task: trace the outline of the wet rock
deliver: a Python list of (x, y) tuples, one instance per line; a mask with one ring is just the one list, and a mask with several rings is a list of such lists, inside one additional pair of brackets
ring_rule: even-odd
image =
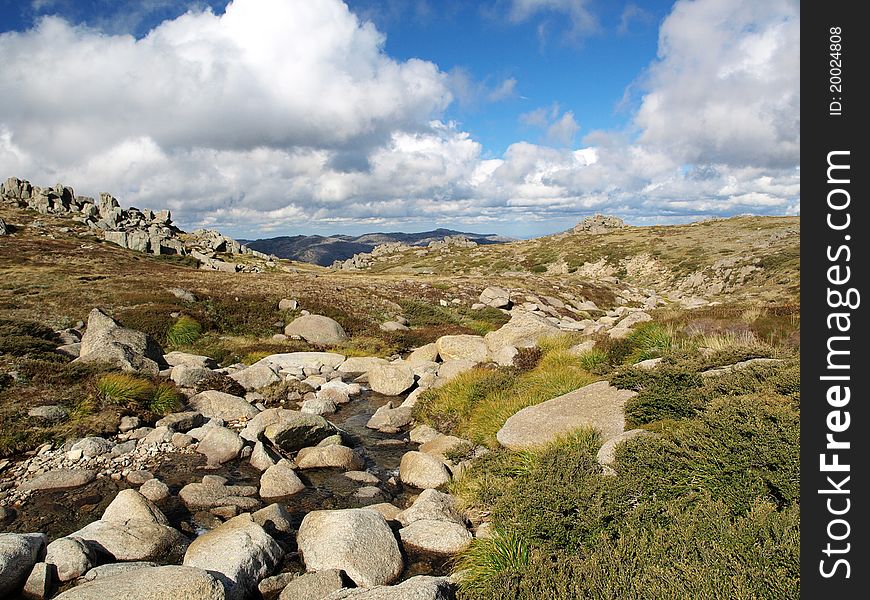
[(244, 486), (226, 485), (226, 479), (210, 476), (204, 476), (201, 483), (192, 483), (185, 486), (179, 491), (179, 496), (186, 506), (193, 511), (231, 505), (247, 511), (259, 509), (262, 505), (255, 497), (258, 493), (257, 487), (251, 486)]
[(379, 483), (378, 477), (371, 473), (364, 471), (349, 471), (343, 474), (344, 476), (353, 481), (369, 485), (375, 485)]
[(166, 566), (134, 568), (112, 576), (99, 577), (56, 596), (56, 600), (152, 600), (166, 600), (170, 598), (189, 600), (226, 600), (226, 593), (222, 584), (215, 577), (204, 570), (185, 566), (170, 565)]
[(45, 534), (37, 533), (20, 534), (14, 533), (0, 533), (0, 597), (12, 596), (13, 592), (21, 588), (37, 561), (40, 554), (46, 543)]
[(253, 521), (250, 514), (244, 514), (233, 518), (214, 529), (197, 538), (189, 547), (185, 553), (183, 565), (202, 569), (218, 577), (225, 587), (227, 600), (241, 600), (257, 587), (259, 580), (270, 574), (280, 562), (283, 556), (283, 552), (275, 540), (268, 535), (262, 527)]
[(214, 390), (207, 390), (197, 394), (191, 398), (189, 403), (191, 407), (206, 417), (221, 419), (225, 421), (243, 419), (250, 419), (256, 416), (259, 412), (255, 407), (250, 404), (243, 398)]
[(305, 516), (299, 529), (297, 543), (307, 569), (313, 571), (332, 569), (342, 569), (357, 586), (366, 587), (390, 583), (402, 573), (403, 560), (393, 533), (383, 516), (374, 510), (356, 509), (312, 511)]
[(320, 447), (309, 447), (301, 449), (295, 459), (299, 469), (320, 468), (337, 468), (349, 471), (355, 471), (361, 469), (364, 465), (363, 459), (349, 447), (336, 444)]
[(412, 451), (405, 454), (401, 459), (399, 472), (401, 481), (406, 484), (414, 487), (426, 489), (437, 488), (451, 481), (451, 474), (443, 462), (431, 455), (416, 451)]
[(261, 476), (259, 493), (261, 498), (266, 500), (291, 496), (304, 490), (305, 486), (293, 470), (293, 463), (285, 459), (281, 459), (278, 463), (265, 470)]

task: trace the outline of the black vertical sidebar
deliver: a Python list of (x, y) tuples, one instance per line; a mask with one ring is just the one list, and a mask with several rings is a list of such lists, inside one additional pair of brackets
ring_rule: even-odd
[(865, 114), (870, 108), (867, 95), (868, 23), (860, 16), (861, 2), (804, 2), (801, 13), (801, 302), (802, 308), (801, 381), (801, 596), (808, 599), (838, 599), (866, 598), (870, 592), (870, 532), (867, 527), (870, 448), (870, 355), (867, 328), (870, 294), (866, 284), (868, 267), (867, 239), (870, 235), (870, 220), (865, 209), (870, 171), (868, 129)]

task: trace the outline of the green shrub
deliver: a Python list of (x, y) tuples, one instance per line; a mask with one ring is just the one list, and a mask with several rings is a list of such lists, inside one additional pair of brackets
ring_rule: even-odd
[(167, 335), (172, 323), (171, 313), (181, 311), (182, 307), (179, 301), (170, 302), (168, 301), (143, 304), (123, 309), (119, 312), (118, 319), (123, 326), (143, 332), (155, 339), (160, 344), (164, 346), (167, 342)]
[(150, 411), (162, 415), (168, 414), (179, 410), (183, 405), (183, 397), (172, 382), (161, 382), (154, 387), (150, 400), (149, 407)]
[(533, 273), (543, 273), (547, 272), (547, 266), (542, 264), (536, 264), (529, 268), (529, 271)]
[(632, 425), (641, 425), (665, 419), (678, 419), (692, 417), (702, 406), (702, 402), (694, 392), (702, 385), (702, 379), (700, 375), (677, 368), (660, 367), (652, 371), (644, 371), (640, 369), (628, 369), (610, 379), (614, 385), (623, 389), (632, 389), (639, 390), (638, 395), (626, 401), (625, 412), (627, 422)]
[(52, 354), (57, 346), (54, 330), (34, 321), (7, 319), (0, 319), (0, 354), (7, 354), (20, 357), (27, 356), (40, 356)]
[(123, 373), (109, 373), (98, 378), (95, 385), (98, 396), (101, 401), (110, 404), (138, 407), (148, 403), (154, 391), (154, 387), (150, 381)]
[(173, 346), (182, 346), (192, 344), (198, 339), (202, 332), (202, 327), (200, 323), (194, 319), (186, 315), (182, 315), (171, 325), (166, 333), (166, 339), (169, 344)]

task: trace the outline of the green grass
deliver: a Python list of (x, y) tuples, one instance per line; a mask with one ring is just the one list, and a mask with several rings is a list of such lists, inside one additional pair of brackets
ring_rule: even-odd
[(198, 321), (186, 315), (181, 315), (169, 328), (166, 335), (167, 342), (172, 346), (176, 347), (193, 344), (199, 338), (202, 333), (202, 326)]
[(519, 576), (528, 571), (531, 555), (528, 545), (522, 537), (513, 532), (494, 531), (492, 538), (475, 539), (466, 551), (461, 554), (456, 563), (456, 569), (464, 572), (460, 583), (462, 592), (468, 594), (485, 594), (488, 590), (498, 586), (501, 579)]
[(102, 376), (96, 380), (95, 385), (98, 397), (103, 403), (126, 406), (139, 406), (148, 401), (153, 393), (154, 386), (150, 381), (123, 373), (111, 373)]
[(169, 382), (162, 382), (154, 386), (149, 402), (149, 409), (153, 412), (157, 414), (163, 415), (178, 411), (183, 405), (184, 399), (173, 383)]
[(567, 336), (542, 344), (543, 354), (534, 368), (525, 372), (514, 368), (488, 369), (474, 369), (462, 374), (442, 387), (424, 392), (415, 408), (415, 418), (438, 429), (493, 447), (497, 446), (495, 435), (508, 418), (523, 408), (551, 399), (593, 382), (595, 378), (582, 368), (578, 358), (569, 351), (572, 339)]

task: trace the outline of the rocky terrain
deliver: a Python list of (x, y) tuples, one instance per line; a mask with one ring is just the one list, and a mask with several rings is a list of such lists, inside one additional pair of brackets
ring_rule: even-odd
[(444, 229), (438, 229), (416, 233), (370, 233), (357, 236), (343, 235), (326, 236), (310, 235), (285, 236), (245, 241), (246, 245), (253, 249), (282, 258), (325, 266), (329, 266), (337, 261), (343, 262), (358, 254), (371, 253), (377, 246), (399, 243), (408, 246), (426, 246), (433, 242), (439, 242), (448, 237), (462, 237), (479, 244), (510, 242), (509, 238), (490, 234), (476, 234)]
[[(0, 485), (0, 596), (13, 598), (394, 599), (597, 597), (592, 587), (605, 580), (618, 597), (639, 597), (637, 584), (652, 597), (685, 597), (695, 583), (680, 579), (697, 568), (720, 569), (706, 546), (686, 553), (704, 560), (665, 578), (656, 574), (673, 565), (663, 541), (682, 537), (663, 527), (706, 527), (727, 513), (735, 530), (717, 542), (744, 558), (717, 594), (739, 590), (750, 597), (793, 597), (795, 549), (766, 542), (795, 535), (796, 387), (800, 315), (796, 292), (797, 220), (745, 218), (665, 228), (628, 228), (617, 218), (594, 216), (567, 233), (537, 240), (482, 246), (466, 238), (447, 237), (419, 247), (390, 242), (328, 269), (264, 256), (216, 232), (183, 233), (172, 225), (169, 213), (123, 208), (110, 195), (93, 202), (62, 186), (45, 189), (11, 178), (0, 191)], [(630, 556), (650, 556), (632, 568), (633, 580), (618, 579)], [(747, 438), (765, 449), (759, 464)], [(646, 522), (683, 505), (696, 507)], [(637, 539), (644, 551), (625, 549)]]

